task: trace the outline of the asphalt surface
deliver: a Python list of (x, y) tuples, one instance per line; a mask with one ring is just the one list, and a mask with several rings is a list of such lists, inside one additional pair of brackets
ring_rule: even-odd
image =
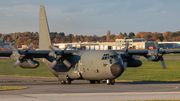
[(32, 100), (43, 101), (74, 101), (93, 101), (104, 101), (125, 100), (154, 100), (152, 99), (161, 100), (180, 100), (180, 82), (128, 82), (116, 81), (116, 85), (106, 85), (105, 83), (97, 84), (89, 84), (89, 81), (84, 80), (80, 80), (74, 81), (69, 85), (64, 85), (59, 82), (58, 79), (53, 79), (31, 78), (24, 78), (4, 77), (0, 77), (0, 85), (5, 86), (20, 86), (27, 87), (27, 89), (17, 90), (4, 91), (0, 91), (0, 100), (7, 101), (19, 101), (24, 100), (28, 101)]

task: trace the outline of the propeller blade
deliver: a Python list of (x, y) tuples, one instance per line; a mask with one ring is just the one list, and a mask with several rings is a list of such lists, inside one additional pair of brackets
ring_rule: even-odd
[(27, 48), (27, 50), (29, 50), (33, 48), (33, 44), (31, 43)]
[(155, 48), (156, 46), (158, 53), (159, 51), (159, 46), (157, 41), (155, 44)]
[(19, 59), (16, 59), (18, 60), (14, 63), (13, 67), (16, 68), (20, 63)]
[(70, 46), (68, 43), (64, 49), (64, 51)]
[(30, 58), (27, 62), (29, 63), (32, 68), (35, 64)]
[(71, 63), (69, 61), (65, 60), (63, 62), (65, 66), (66, 64), (66, 67), (70, 68), (71, 67)]
[(125, 71), (127, 67), (127, 62), (124, 62), (123, 65)]
[(163, 57), (160, 58), (163, 69), (167, 68), (166, 67)]
[(53, 68), (57, 63), (57, 61), (55, 60), (50, 64), (50, 68)]
[(11, 47), (13, 51), (18, 52), (18, 50), (16, 46), (14, 45), (11, 46)]
[(126, 42), (126, 53), (128, 53), (129, 42)]
[(47, 47), (53, 52), (55, 52), (54, 48), (51, 46)]

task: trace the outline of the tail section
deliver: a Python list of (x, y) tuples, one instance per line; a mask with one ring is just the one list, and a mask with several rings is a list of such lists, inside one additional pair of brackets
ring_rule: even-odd
[(48, 50), (48, 48), (51, 44), (51, 42), (49, 30), (47, 19), (45, 9), (43, 5), (41, 5), (40, 8), (40, 16), (39, 21), (40, 19), (39, 26), (39, 49), (42, 50)]

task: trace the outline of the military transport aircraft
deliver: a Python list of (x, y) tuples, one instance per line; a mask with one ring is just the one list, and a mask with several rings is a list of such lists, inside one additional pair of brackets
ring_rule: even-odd
[[(158, 50), (128, 50), (128, 42), (126, 42), (126, 50), (92, 50), (88, 51), (84, 50), (67, 50), (68, 46), (69, 45), (66, 46), (64, 50), (62, 50), (58, 48), (52, 46), (49, 33), (49, 29), (47, 20), (44, 6), (42, 4), (40, 7), (40, 14), (39, 37), (39, 50), (30, 50), (33, 46), (31, 43), (26, 50), (19, 50), (15, 47), (17, 46), (12, 46), (12, 50), (6, 51), (0, 51), (0, 56), (5, 57), (9, 57), (16, 62), (12, 65), (15, 67), (19, 66), (22, 68), (36, 68), (39, 66), (39, 62), (35, 60), (32, 59), (36, 58), (40, 58), (47, 67), (59, 80), (63, 84), (71, 84), (71, 81), (76, 80), (89, 80), (91, 84), (96, 83), (100, 83), (101, 80), (106, 80), (107, 84), (110, 85), (114, 85), (115, 81), (115, 78), (119, 77), (124, 71), (127, 67), (138, 67), (142, 65), (142, 63), (140, 60), (133, 58), (133, 55), (140, 55), (146, 57), (148, 60), (153, 61), (157, 61), (161, 60), (161, 62), (164, 69), (166, 67), (164, 62), (163, 57), (164, 54), (173, 53), (180, 53), (180, 50), (170, 50), (172, 51), (166, 50), (159, 50), (159, 48), (156, 49)], [(156, 43), (157, 47), (159, 46)]]

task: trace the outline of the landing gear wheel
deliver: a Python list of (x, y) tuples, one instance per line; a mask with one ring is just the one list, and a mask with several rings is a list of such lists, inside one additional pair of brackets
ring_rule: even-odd
[(114, 85), (115, 84), (115, 80), (113, 79), (111, 79), (111, 85)]
[(106, 81), (107, 85), (111, 85), (109, 84), (114, 85), (115, 84), (115, 80), (113, 79), (107, 79)]
[(109, 79), (106, 80), (107, 85), (110, 85), (111, 84), (111, 80)]
[(66, 81), (61, 81), (61, 84), (66, 84)]
[(100, 82), (101, 81), (97, 80), (96, 79), (95, 84), (100, 84)]
[(100, 81), (98, 80), (90, 80), (90, 83), (93, 84), (100, 84)]
[(71, 82), (72, 81), (68, 80), (64, 82), (67, 84), (71, 84)]

